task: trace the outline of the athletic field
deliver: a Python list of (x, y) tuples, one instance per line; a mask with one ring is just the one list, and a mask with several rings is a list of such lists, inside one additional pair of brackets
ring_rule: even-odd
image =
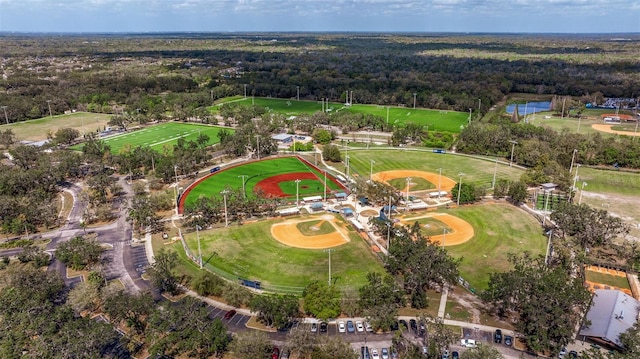
[[(187, 141), (196, 141), (201, 134), (206, 134), (209, 138), (207, 145), (213, 145), (219, 143), (218, 133), (224, 128), (221, 127), (174, 122), (169, 122), (143, 128), (144, 129), (127, 132), (113, 136), (104, 139), (105, 143), (111, 147), (112, 153), (118, 153), (127, 147), (132, 148), (148, 146), (155, 151), (161, 152), (166, 148), (170, 151), (172, 151), (179, 138), (183, 138)], [(232, 133), (232, 129), (226, 129)], [(81, 144), (78, 149), (82, 146)]]
[[(257, 185), (269, 195), (281, 197), (295, 198), (297, 189), (300, 201), (305, 196), (324, 196), (324, 172), (305, 162), (295, 157), (282, 157), (250, 162), (227, 168), (223, 167), (220, 171), (214, 173), (195, 183), (192, 187), (188, 188), (181, 198), (180, 207), (187, 206), (193, 203), (201, 196), (219, 196), (220, 192), (229, 187), (240, 190), (244, 189), (247, 196), (254, 196), (254, 189)], [(326, 182), (328, 195), (333, 191), (342, 191), (343, 189), (329, 173)], [(296, 185), (295, 179), (301, 180)]]
[(7, 124), (3, 124), (4, 117), (0, 115), (0, 130), (4, 130), (11, 129), (15, 135), (17, 140), (39, 141), (47, 139), (48, 132), (55, 134), (59, 129), (66, 128), (72, 128), (77, 130), (81, 135), (87, 133), (104, 130), (113, 115), (105, 114), (82, 112), (78, 112), (70, 114), (56, 115), (52, 117), (45, 117), (38, 119)]
[[(414, 109), (403, 107), (370, 105), (356, 104), (348, 107), (341, 103), (329, 102), (327, 111), (329, 114), (344, 111), (355, 113), (370, 114), (381, 117), (391, 125), (401, 125), (410, 123), (420, 125), (426, 130), (444, 131), (458, 133), (468, 124), (469, 114), (464, 112), (433, 110), (418, 108)], [(295, 116), (322, 111), (322, 101), (297, 101), (293, 99), (259, 98), (243, 98), (234, 97), (223, 100), (218, 104), (208, 109), (215, 114), (221, 104), (234, 102), (244, 105), (254, 104), (264, 107), (269, 111), (283, 114), (287, 116)]]

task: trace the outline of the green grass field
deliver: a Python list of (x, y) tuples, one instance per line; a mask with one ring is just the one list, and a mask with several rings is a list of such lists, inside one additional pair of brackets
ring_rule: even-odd
[[(284, 157), (274, 159), (252, 162), (229, 168), (216, 173), (201, 182), (196, 186), (192, 188), (185, 199), (185, 205), (191, 205), (200, 195), (209, 196), (219, 193), (228, 186), (232, 188), (242, 189), (243, 175), (245, 181), (244, 186), (246, 195), (253, 195), (253, 187), (262, 180), (269, 177), (282, 174), (300, 172), (312, 172), (316, 174), (321, 181), (305, 180), (299, 184), (299, 197), (324, 194), (324, 173), (316, 171), (299, 160), (295, 157)], [(284, 192), (295, 196), (296, 190), (295, 185), (295, 181), (282, 182)], [(327, 177), (327, 191), (340, 190), (339, 186)]]
[(108, 124), (112, 115), (108, 114), (104, 114), (81, 112), (59, 115), (26, 121), (0, 125), (0, 130), (11, 129), (15, 135), (17, 140), (39, 141), (47, 139), (47, 131), (53, 134), (62, 128), (72, 128), (78, 130), (80, 134), (94, 132), (104, 129)]
[(420, 218), (416, 220), (413, 220), (408, 223), (412, 224), (418, 222), (421, 226), (423, 234), (430, 237), (433, 236), (442, 235), (445, 231), (450, 232), (453, 230), (443, 222), (433, 217), (427, 217), (425, 218)]
[(475, 236), (467, 242), (455, 246), (445, 247), (453, 257), (463, 258), (460, 268), (460, 274), (478, 292), (486, 289), (492, 272), (504, 272), (513, 268), (506, 257), (510, 253), (519, 254), (527, 250), (534, 256), (545, 255), (547, 241), (538, 222), (524, 211), (508, 204), (496, 204), (491, 205), (468, 206), (447, 210), (449, 214), (460, 217), (474, 226)]
[(590, 192), (607, 193), (635, 196), (640, 195), (640, 173), (627, 172), (615, 170), (604, 170), (580, 166), (578, 169), (579, 182), (576, 187), (580, 188), (580, 182), (587, 182), (585, 190)]
[(622, 277), (593, 271), (589, 270), (585, 270), (586, 280), (596, 283), (601, 283), (601, 284), (613, 286), (624, 289), (630, 289), (629, 283), (626, 277)]
[[(442, 167), (442, 175), (448, 177), (457, 182), (460, 173), (464, 173), (462, 181), (491, 187), (494, 171), (496, 169), (496, 179), (518, 180), (524, 171), (498, 163), (497, 168), (493, 159), (485, 160), (451, 154), (436, 154), (431, 151), (423, 151), (393, 148), (375, 149), (354, 149), (350, 148), (349, 152), (351, 167), (351, 173), (368, 178), (371, 167), (371, 160), (375, 161), (373, 168), (373, 173), (391, 170), (408, 169), (436, 173)], [(336, 165), (341, 171), (344, 166)]]
[(328, 221), (324, 220), (309, 220), (311, 221), (300, 222), (296, 224), (296, 226), (300, 232), (304, 235), (309, 236), (327, 234), (332, 233), (337, 231)]
[[(459, 133), (462, 127), (468, 123), (468, 113), (464, 112), (434, 110), (418, 108), (413, 108), (357, 104), (347, 107), (342, 103), (329, 102), (328, 108), (330, 113), (341, 111), (374, 115), (382, 118), (390, 124), (416, 124), (432, 131), (443, 131)], [(298, 101), (290, 99), (264, 98), (240, 98), (236, 97), (225, 99), (208, 109), (213, 113), (217, 113), (219, 106), (225, 103), (234, 102), (247, 105), (254, 104), (265, 107), (269, 111), (283, 114), (289, 116), (296, 116), (304, 114), (311, 114), (322, 110), (322, 103), (318, 101)]]
[[(139, 146), (147, 146), (156, 151), (161, 152), (166, 147), (171, 151), (179, 138), (183, 138), (188, 141), (195, 141), (200, 134), (205, 134), (209, 137), (208, 146), (219, 143), (218, 133), (224, 128), (204, 125), (172, 122), (168, 122), (135, 131), (128, 132), (118, 135), (106, 138), (104, 141), (110, 146), (113, 153), (118, 153), (127, 148), (132, 149)], [(232, 129), (226, 129), (232, 133)]]
[[(314, 250), (294, 248), (282, 244), (270, 236), (270, 227), (281, 220), (269, 220), (237, 226), (200, 232), (201, 246), (204, 260), (210, 259), (207, 263), (233, 276), (261, 281), (266, 286), (300, 291), (310, 282), (316, 280), (326, 281), (328, 277), (329, 258), (326, 250)], [(339, 288), (356, 288), (366, 284), (366, 273), (375, 271), (383, 272), (382, 265), (363, 240), (356, 233), (350, 232), (350, 242), (335, 248), (331, 251), (331, 265), (332, 277)], [(196, 233), (191, 233), (185, 237), (189, 247), (193, 250), (197, 248)]]

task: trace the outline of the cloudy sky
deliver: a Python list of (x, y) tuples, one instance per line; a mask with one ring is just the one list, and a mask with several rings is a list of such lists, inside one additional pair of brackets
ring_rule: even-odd
[(640, 32), (640, 0), (0, 0), (0, 32), (176, 32), (191, 31), (197, 32), (266, 31), (364, 31), (387, 32), (533, 32), (588, 33)]

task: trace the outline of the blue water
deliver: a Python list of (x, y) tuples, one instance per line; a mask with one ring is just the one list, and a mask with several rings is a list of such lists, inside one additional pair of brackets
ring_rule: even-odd
[[(533, 113), (546, 111), (550, 111), (551, 107), (551, 103), (549, 100), (545, 102), (529, 102), (526, 104), (518, 104), (518, 115), (525, 115), (525, 107), (526, 109), (526, 113), (529, 114)], [(506, 106), (506, 111), (508, 114), (512, 114), (515, 108), (515, 104), (510, 104)]]

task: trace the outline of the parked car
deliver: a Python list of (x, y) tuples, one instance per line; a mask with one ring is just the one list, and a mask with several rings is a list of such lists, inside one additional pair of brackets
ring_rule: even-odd
[(389, 359), (389, 353), (388, 348), (382, 348), (381, 351), (381, 355), (382, 359)]
[(502, 331), (500, 329), (496, 329), (494, 333), (494, 342), (498, 344), (502, 343)]
[(563, 348), (559, 351), (558, 356), (558, 358), (562, 359), (566, 358), (565, 357), (568, 353), (566, 349), (567, 348)]
[(408, 325), (406, 321), (401, 319), (402, 320), (399, 320), (400, 325), (405, 329), (403, 330), (407, 330), (408, 329)]
[(358, 332), (364, 332), (364, 326), (362, 322), (360, 321), (356, 321), (356, 328)]
[(320, 325), (320, 331), (321, 333), (325, 333), (327, 332), (328, 324), (325, 322), (321, 322)]
[(346, 332), (346, 328), (345, 323), (344, 321), (339, 321), (338, 324), (338, 330), (340, 333), (344, 333)]
[(392, 331), (397, 331), (399, 329), (399, 325), (397, 321), (393, 321), (389, 329)]
[(373, 331), (372, 326), (368, 323), (370, 322), (365, 322), (365, 329), (367, 332), (371, 332)]
[(457, 351), (453, 351), (451, 357), (453, 359), (459, 359), (459, 353)]
[(441, 356), (441, 359), (449, 359), (449, 351), (445, 349)]
[(347, 332), (350, 333), (355, 333), (355, 328), (354, 324), (352, 320), (348, 320), (347, 323)]
[(461, 341), (460, 345), (466, 348), (476, 348), (477, 346), (476, 341), (472, 339), (461, 339)]
[(513, 337), (508, 335), (505, 335), (504, 338), (504, 345), (509, 346), (511, 346), (513, 343)]
[(311, 324), (311, 332), (315, 332), (313, 333), (317, 332), (318, 328), (318, 324), (314, 322), (314, 323)]
[(236, 314), (236, 310), (233, 309), (229, 311), (224, 315), (224, 319), (226, 320), (229, 320)]
[(377, 349), (373, 348), (372, 350), (371, 348), (371, 355), (372, 359), (380, 359), (379, 353), (378, 353)]
[(274, 359), (279, 359), (280, 353), (280, 352), (279, 348), (275, 347), (274, 347), (272, 351), (271, 358)]
[(417, 323), (415, 319), (410, 319), (409, 324), (410, 322), (410, 327), (412, 331), (417, 332)]
[(569, 353), (569, 357), (573, 359), (579, 358), (578, 357), (578, 355), (576, 351), (575, 350), (571, 350)]

